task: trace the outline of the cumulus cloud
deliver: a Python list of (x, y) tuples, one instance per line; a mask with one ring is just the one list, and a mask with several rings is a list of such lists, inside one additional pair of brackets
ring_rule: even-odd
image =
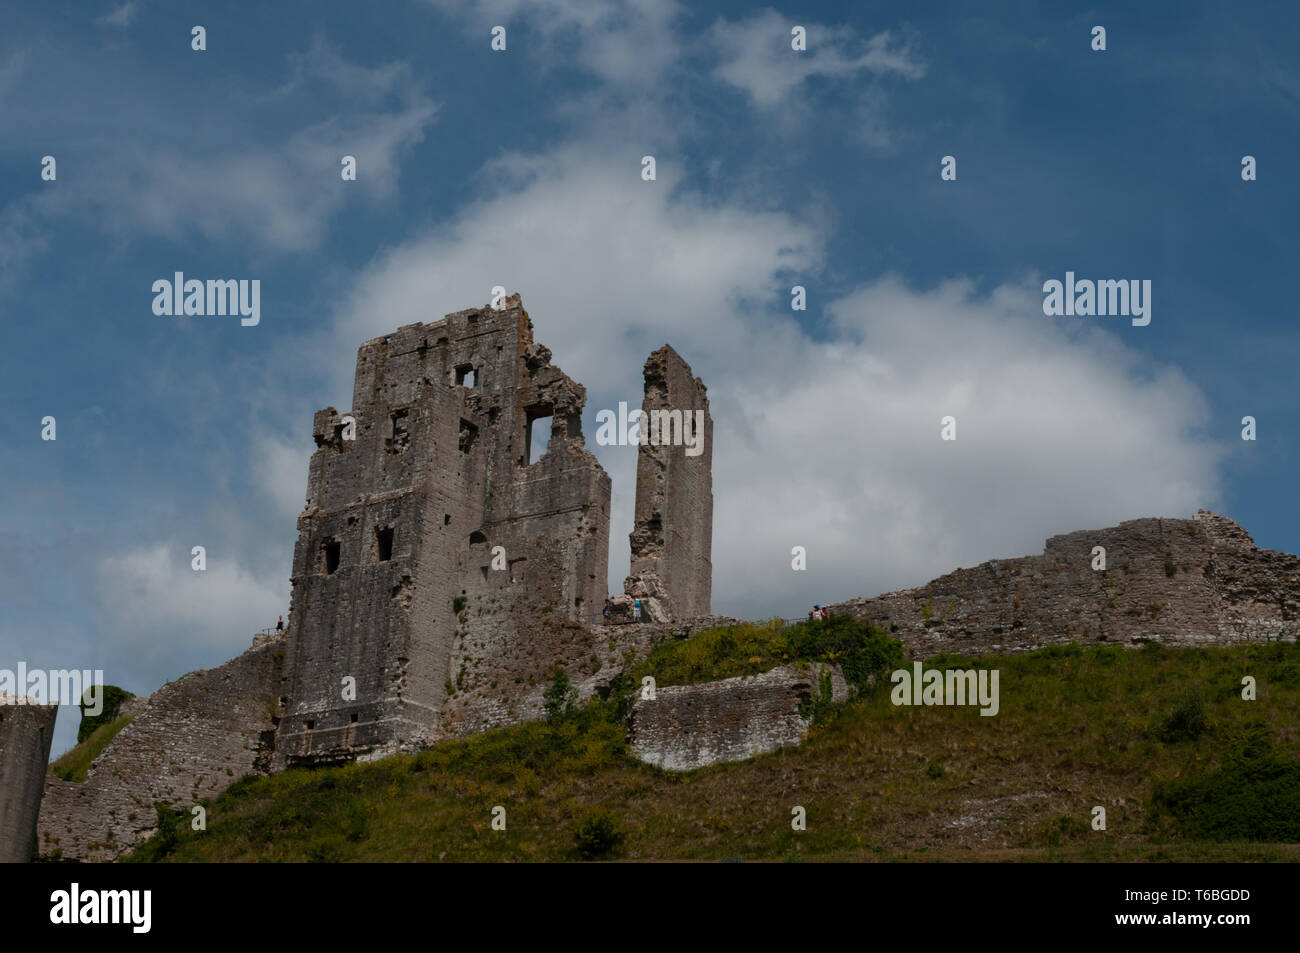
[(781, 214), (717, 205), (686, 189), (672, 202), (666, 198), (681, 183), (672, 166), (660, 165), (658, 182), (642, 182), (638, 154), (610, 155), (589, 144), (542, 158), (506, 157), (489, 172), (502, 190), (467, 207), (455, 220), (380, 257), (360, 278), (335, 318), (329, 352), (334, 360), (333, 392), (349, 401), (357, 345), (406, 323), (439, 320), (445, 312), (487, 304), (494, 284), (520, 293), (537, 327), (537, 338), (553, 350), (557, 364), (588, 387), (587, 440), (615, 481), (610, 577), (621, 581), (629, 562), (624, 535), (631, 530), (635, 448), (593, 446), (595, 410), (616, 407), (619, 400), (640, 406), (643, 362), (652, 350), (670, 341), (701, 374), (754, 328), (739, 320), (738, 313), (782, 293), (777, 275), (807, 271), (821, 255), (812, 229)]
[[(893, 76), (914, 81), (925, 75), (926, 68), (909, 41), (884, 30), (863, 41), (850, 27), (832, 27), (792, 20), (769, 8), (743, 21), (719, 20), (711, 29), (711, 38), (722, 59), (714, 72), (716, 78), (745, 92), (757, 107), (776, 107), (788, 99), (796, 88), (812, 77), (840, 81), (859, 78), (864, 74), (876, 77)], [(791, 49), (791, 30), (797, 25), (805, 26), (807, 47), (803, 52)]]
[(102, 612), (123, 641), (117, 648), (128, 652), (134, 666), (147, 666), (146, 660), (165, 659), (174, 654), (192, 654), (199, 649), (217, 649), (233, 654), (247, 647), (254, 632), (273, 624), (278, 615), (287, 610), (287, 584), (272, 585), (254, 576), (220, 551), (208, 550), (206, 571), (192, 570), (190, 549), (160, 542), (108, 553), (97, 566), (96, 588)]
[(334, 350), (340, 357), (337, 393), (351, 394), (351, 360), (359, 343), (406, 323), (441, 319), (443, 312), (487, 303), (493, 285), (524, 293), (525, 306), (544, 320), (540, 333), (564, 367), (575, 369), (599, 393), (634, 385), (639, 399), (641, 362), (670, 336), (683, 350), (704, 354), (729, 346), (729, 339), (745, 330), (736, 317), (739, 309), (756, 307), (783, 291), (777, 275), (804, 273), (821, 257), (815, 230), (782, 214), (718, 204), (682, 185), (677, 168), (660, 163), (658, 182), (642, 182), (638, 154), (612, 153), (586, 143), (540, 159), (505, 158), (490, 171), (502, 188), (424, 236), (384, 254), (361, 276), (336, 318)]
[[(1198, 389), (1176, 370), (1153, 366), (1108, 331), (1045, 319), (1034, 283), (1007, 285), (981, 296), (969, 280), (956, 279), (923, 293), (889, 276), (833, 303), (834, 336), (822, 342), (798, 341), (787, 366), (723, 384), (743, 390), (733, 445), (715, 441), (715, 600), (735, 610), (756, 599), (774, 609), (800, 591), (809, 604), (920, 584), (943, 572), (992, 558), (1039, 552), (1046, 536), (1151, 515), (1187, 515), (1218, 500), (1221, 448), (1202, 439), (1209, 411)], [(808, 547), (808, 573), (794, 573), (788, 567), (793, 544)], [(940, 420), (955, 417), (957, 440), (940, 440)]]
[(254, 481), (269, 497), (278, 516), (295, 519), (304, 509), (308, 466), (312, 450), (310, 440), (286, 440), (272, 433), (262, 433), (254, 438), (252, 459), (250, 463)]
[[(1151, 365), (1109, 329), (1045, 318), (1035, 282), (1005, 285), (983, 295), (962, 278), (922, 292), (893, 277), (875, 281), (832, 303), (829, 334), (814, 339), (790, 316), (789, 286), (816, 277), (822, 259), (821, 232), (789, 215), (706, 201), (669, 170), (656, 184), (638, 180), (636, 160), (573, 147), (541, 159), (507, 159), (494, 170), (500, 191), (467, 207), (455, 220), (382, 256), (365, 272), (335, 317), (336, 393), (349, 394), (356, 344), (406, 323), (437, 320), (447, 311), (486, 304), (493, 284), (522, 293), (540, 340), (552, 348), (557, 364), (588, 386), (587, 441), (614, 479), (610, 583), (618, 588), (626, 571), (635, 461), (633, 448), (594, 447), (594, 410), (641, 401), (641, 364), (653, 348), (670, 342), (706, 381), (715, 423), (714, 606), (747, 617), (919, 583), (958, 565), (1038, 550), (1047, 535), (1145, 515), (1184, 515), (1218, 498), (1218, 450), (1198, 437), (1207, 409), (1196, 387), (1175, 371)], [(793, 545), (808, 547), (809, 572), (790, 570)], [(957, 417), (958, 441), (940, 441), (940, 417)]]

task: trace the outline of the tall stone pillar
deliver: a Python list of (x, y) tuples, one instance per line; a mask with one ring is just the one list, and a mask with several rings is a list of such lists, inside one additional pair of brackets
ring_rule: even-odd
[(17, 696), (3, 692), (0, 696), (0, 863), (28, 862), (35, 858), (37, 843), (37, 826), (58, 705), (39, 705), (24, 697), (21, 705)]
[(689, 365), (667, 344), (650, 355), (644, 367), (645, 391), (638, 458), (634, 530), (631, 534), (631, 566), (625, 588), (628, 595), (642, 600), (650, 617), (666, 621), (709, 614), (711, 597), (712, 477), (713, 424), (704, 383), (693, 376)]

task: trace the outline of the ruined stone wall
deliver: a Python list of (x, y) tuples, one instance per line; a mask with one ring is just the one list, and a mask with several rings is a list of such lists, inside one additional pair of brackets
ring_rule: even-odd
[(444, 730), (447, 735), (465, 735), (544, 716), (543, 691), (551, 684), (555, 667), (563, 668), (574, 686), (579, 704), (584, 704), (594, 695), (605, 697), (613, 679), (649, 653), (660, 642), (685, 639), (706, 628), (736, 624), (741, 620), (716, 614), (668, 623), (645, 622), (625, 625), (557, 625), (530, 613), (527, 605), (487, 600), (469, 602), (461, 628), (454, 670), (455, 689), (444, 711)]
[[(1103, 530), (1079, 531), (1050, 538), (1042, 555), (991, 561), (939, 577), (923, 587), (832, 605), (830, 610), (875, 622), (899, 637), (918, 659), (941, 651), (1006, 653), (1026, 651), (1048, 644), (1107, 642), (1130, 646), (1151, 640), (1177, 644), (1225, 644), (1295, 638), (1300, 629), (1300, 558), (1255, 548), (1247, 532), (1228, 518), (1200, 510), (1195, 519), (1137, 519)], [(1098, 545), (1106, 550), (1106, 571), (1092, 570), (1092, 549)]]
[(760, 674), (691, 685), (657, 687), (655, 699), (646, 699), (635, 693), (628, 721), (628, 751), (640, 760), (670, 770), (690, 770), (708, 765), (741, 760), (803, 742), (811, 721), (799, 709), (820, 691), (819, 681), (823, 670), (831, 677), (832, 701), (844, 701), (849, 690), (838, 668), (814, 663), (801, 671), (797, 666), (782, 666)]
[[(479, 635), (475, 651), (488, 654), (507, 652), (518, 639), (515, 620), (542, 617), (558, 625), (577, 622), (605, 603), (610, 480), (584, 445), (580, 424), (586, 391), (550, 363), (550, 351), (533, 340), (531, 322), (516, 295), (499, 311), (488, 308), (457, 312), (431, 324), (412, 324), (360, 347), (352, 410), (344, 416), (331, 408), (317, 414), (306, 509), (299, 519), (284, 696), (287, 710), (278, 741), (277, 763), (342, 759), (425, 745), (441, 736), (442, 708), (455, 687), (465, 623), (455, 605), (474, 597), (509, 607), (493, 628)], [(544, 456), (529, 465), (531, 422), (549, 416), (552, 424)], [(392, 554), (382, 559), (379, 534), (392, 531)], [(343, 698), (344, 678), (356, 679), (356, 699)], [(494, 548), (504, 548), (505, 568), (493, 568)], [(356, 421), (356, 440), (345, 440), (347, 416)], [(337, 566), (332, 568), (330, 548), (337, 544)]]
[(688, 456), (685, 445), (664, 441), (662, 428), (639, 446), (638, 455), (634, 529), (631, 534), (631, 565), (625, 588), (627, 594), (650, 602), (649, 611), (657, 618), (678, 619), (705, 615), (710, 611), (712, 518), (713, 506), (711, 468), (713, 441), (713, 422), (709, 412), (706, 388), (700, 379), (692, 377), (690, 366), (667, 344), (650, 355), (644, 367), (645, 392), (640, 427), (645, 433), (654, 412), (679, 413), (689, 427), (696, 411), (702, 411), (704, 426), (703, 452)]
[(22, 705), (17, 696), (0, 692), (0, 863), (28, 862), (36, 857), (37, 825), (58, 705), (37, 705), (24, 697)]
[(155, 692), (134, 719), (116, 735), (90, 768), (84, 783), (72, 783), (48, 775), (39, 820), (39, 849), (42, 857), (94, 861), (110, 860), (146, 839), (156, 828), (155, 801), (186, 811), (204, 798), (214, 797), (240, 777), (266, 770), (272, 750), (284, 653), (284, 638), (267, 639), (220, 667), (191, 673)]

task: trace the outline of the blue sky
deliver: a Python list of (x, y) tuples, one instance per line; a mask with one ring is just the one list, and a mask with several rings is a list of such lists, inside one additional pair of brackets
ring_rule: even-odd
[[(235, 655), (283, 610), (316, 408), (348, 408), (356, 346), (399, 325), (486, 303), (495, 284), (519, 293), (557, 364), (588, 387), (587, 440), (615, 481), (610, 583), (626, 574), (635, 450), (594, 445), (596, 411), (640, 400), (640, 366), (651, 349), (670, 342), (707, 382), (715, 424), (714, 610), (745, 616), (800, 615), (811, 604), (916, 585), (957, 566), (1039, 551), (1045, 536), (1146, 515), (1189, 516), (1201, 505), (1237, 518), (1263, 547), (1300, 551), (1293, 275), (1296, 256), (1300, 11), (1292, 4), (1217, 4), (995, 5), (975, 16), (951, 4), (676, 5), (666, 2), (447, 2), (207, 4), (128, 2), (8, 5), (0, 41), (0, 371), (6, 407), (0, 426), (0, 666), (104, 668), (108, 680), (138, 692)], [(173, 275), (261, 280), (261, 322), (153, 315), (151, 284)], [(1042, 281), (1078, 277), (1150, 279), (1153, 322), (1043, 316)], [(62, 715), (55, 751), (72, 743), (76, 717)], [(358, 156), (358, 181), (340, 180), (341, 155)], [(939, 417), (957, 417), (958, 440), (939, 441)], [(790, 311), (791, 285), (808, 288), (808, 311)], [(790, 570), (791, 546), (808, 547), (808, 572)], [(206, 546), (208, 571), (190, 571), (191, 546)], [(1258, 181), (1241, 181), (1241, 156), (1257, 157)], [(807, 27), (808, 51), (790, 50), (792, 26)], [(942, 156), (957, 157), (957, 181), (940, 181)], [(1257, 417), (1258, 441), (1239, 439), (1245, 414)], [(1090, 50), (1092, 26), (1106, 26), (1107, 51)], [(489, 49), (495, 24), (507, 27), (507, 51)], [(39, 439), (44, 415), (57, 418), (57, 441)], [(57, 180), (41, 181), (42, 156), (56, 156)], [(645, 154), (657, 157), (657, 181), (640, 179)], [(193, 25), (206, 27), (207, 51), (191, 50)]]

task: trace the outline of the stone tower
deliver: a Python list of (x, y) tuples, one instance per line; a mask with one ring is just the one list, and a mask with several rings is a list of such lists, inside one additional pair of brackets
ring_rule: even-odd
[[(580, 425), (586, 390), (550, 363), (551, 352), (533, 340), (532, 324), (516, 294), (498, 310), (483, 308), (452, 313), (438, 322), (409, 325), (360, 346), (351, 412), (329, 408), (314, 415), (316, 450), (310, 462), (306, 506), (298, 521), (284, 672), (283, 715), (276, 741), (278, 763), (341, 760), (427, 743), (441, 737), (440, 716), (453, 687), (453, 667), (465, 637), (466, 603), (527, 606), (558, 624), (579, 624), (600, 608), (606, 598), (610, 479), (584, 444)], [(532, 424), (541, 417), (551, 419), (545, 454), (530, 465)], [(492, 648), (511, 647), (521, 639), (509, 617), (490, 634)]]
[(647, 601), (650, 617), (671, 620), (706, 615), (710, 612), (712, 515), (713, 507), (711, 468), (714, 430), (704, 383), (693, 376), (689, 365), (667, 344), (650, 355), (644, 366), (645, 388), (640, 429), (643, 436), (638, 453), (634, 530), (631, 534), (630, 574), (624, 587), (628, 595)]
[(37, 845), (37, 827), (58, 705), (38, 705), (27, 698), (20, 705), (18, 697), (0, 693), (0, 863), (26, 862), (34, 859)]

